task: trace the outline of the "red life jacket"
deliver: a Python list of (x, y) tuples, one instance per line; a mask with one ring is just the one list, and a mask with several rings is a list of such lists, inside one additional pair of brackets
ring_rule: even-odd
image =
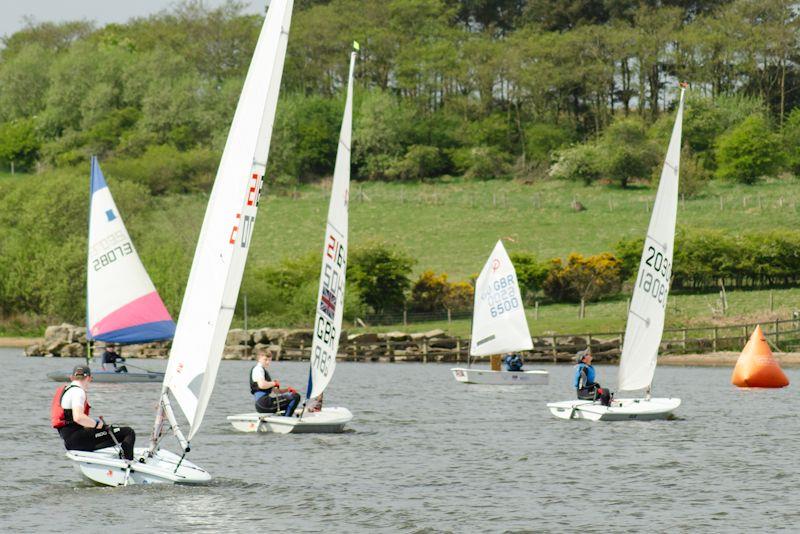
[[(52, 427), (57, 429), (62, 428), (69, 424), (74, 422), (72, 414), (72, 409), (65, 409), (60, 405), (67, 390), (73, 387), (79, 387), (71, 384), (67, 386), (59, 386), (56, 390), (51, 405), (51, 423)], [(87, 416), (89, 415), (90, 407), (87, 396), (84, 405), (84, 412)]]

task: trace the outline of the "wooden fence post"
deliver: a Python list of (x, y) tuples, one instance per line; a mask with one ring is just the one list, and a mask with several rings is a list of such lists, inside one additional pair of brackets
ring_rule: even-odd
[(775, 345), (776, 349), (780, 350), (779, 345), (779, 320), (775, 319), (774, 323), (775, 333)]
[(423, 355), (423, 363), (427, 363), (428, 349), (428, 342), (427, 338), (423, 338), (423, 345), (422, 349)]
[(460, 337), (456, 337), (456, 363), (460, 362), (461, 342), (461, 341)]
[(682, 330), (682, 347), (685, 352), (687, 349), (687, 329), (684, 327)]
[(715, 353), (717, 351), (718, 335), (718, 328), (715, 326), (713, 329), (712, 349)]
[(534, 320), (537, 321), (538, 321), (539, 309), (539, 301), (537, 300), (534, 305)]
[(556, 350), (557, 342), (557, 336), (552, 336), (552, 352), (553, 362), (557, 362), (557, 348)]

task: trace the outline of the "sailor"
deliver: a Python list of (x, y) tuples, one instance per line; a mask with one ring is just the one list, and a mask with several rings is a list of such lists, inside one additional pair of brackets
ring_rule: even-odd
[(503, 361), (508, 371), (518, 372), (523, 370), (523, 361), (519, 353), (510, 353), (504, 356)]
[(116, 352), (116, 345), (108, 345), (102, 356), (101, 368), (106, 371), (106, 364), (113, 365), (114, 370), (118, 373), (122, 372), (127, 373), (128, 371), (127, 367), (124, 365), (117, 366), (117, 362), (123, 362), (126, 360)]
[(607, 388), (603, 388), (595, 380), (596, 375), (594, 367), (591, 365), (592, 359), (591, 347), (577, 353), (576, 359), (577, 363), (572, 386), (576, 388), (578, 399), (595, 401), (599, 399), (604, 406), (610, 406), (611, 396), (610, 392)]
[(279, 380), (273, 380), (268, 372), (268, 368), (271, 362), (271, 355), (265, 351), (260, 351), (257, 355), (257, 364), (251, 369), (249, 382), (251, 393), (254, 397), (256, 411), (260, 413), (276, 413), (284, 409), (284, 416), (292, 416), (302, 397), (291, 387), (281, 390)]
[(59, 387), (53, 399), (51, 410), (51, 425), (58, 430), (67, 450), (93, 451), (104, 448), (114, 446), (119, 442), (122, 458), (133, 461), (134, 453), (135, 432), (129, 427), (120, 427), (107, 425), (100, 419), (94, 419), (89, 416), (90, 405), (87, 398), (87, 391), (92, 379), (90, 368), (84, 365), (74, 367), (71, 377), (71, 384)]

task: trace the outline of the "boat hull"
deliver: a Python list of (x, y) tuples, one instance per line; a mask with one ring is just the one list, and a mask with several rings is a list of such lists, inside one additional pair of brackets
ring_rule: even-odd
[(289, 417), (274, 414), (252, 413), (240, 414), (226, 417), (235, 430), (246, 432), (269, 432), (282, 434), (295, 433), (339, 433), (344, 431), (346, 424), (352, 420), (353, 414), (345, 407), (323, 407), (320, 412), (308, 412), (303, 414), (302, 418), (293, 416)]
[(548, 383), (549, 372), (542, 370), (520, 371), (496, 371), (484, 369), (468, 368), (451, 368), (456, 381), (469, 384), (498, 385), (543, 385)]
[(140, 484), (202, 484), (211, 481), (211, 476), (208, 472), (185, 459), (180, 462), (180, 456), (167, 450), (159, 449), (154, 456), (147, 458), (148, 448), (135, 448), (135, 458), (145, 458), (144, 464), (137, 461), (130, 462), (120, 459), (115, 448), (111, 447), (91, 452), (69, 450), (66, 454), (80, 474), (96, 484), (111, 486), (120, 486)]
[[(158, 372), (137, 372), (119, 373), (111, 371), (92, 371), (93, 382), (98, 383), (132, 383), (130, 382), (140, 383), (145, 382), (162, 383), (164, 378), (164, 373)], [(47, 378), (53, 381), (60, 382), (66, 382), (70, 381), (70, 371), (58, 371), (47, 374)]]
[(681, 399), (675, 398), (637, 398), (633, 399), (614, 399), (611, 407), (605, 407), (597, 401), (575, 400), (552, 403), (548, 403), (547, 406), (553, 415), (559, 418), (568, 420), (579, 419), (594, 421), (662, 420), (673, 418), (673, 412), (681, 405)]

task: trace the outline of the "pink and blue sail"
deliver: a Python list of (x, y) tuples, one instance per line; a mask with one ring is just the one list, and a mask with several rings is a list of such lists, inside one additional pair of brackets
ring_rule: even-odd
[(92, 157), (91, 166), (88, 256), (87, 269), (87, 339), (115, 343), (139, 343), (171, 339), (175, 332), (175, 324), (144, 267), (126, 229), (106, 182), (96, 157)]

